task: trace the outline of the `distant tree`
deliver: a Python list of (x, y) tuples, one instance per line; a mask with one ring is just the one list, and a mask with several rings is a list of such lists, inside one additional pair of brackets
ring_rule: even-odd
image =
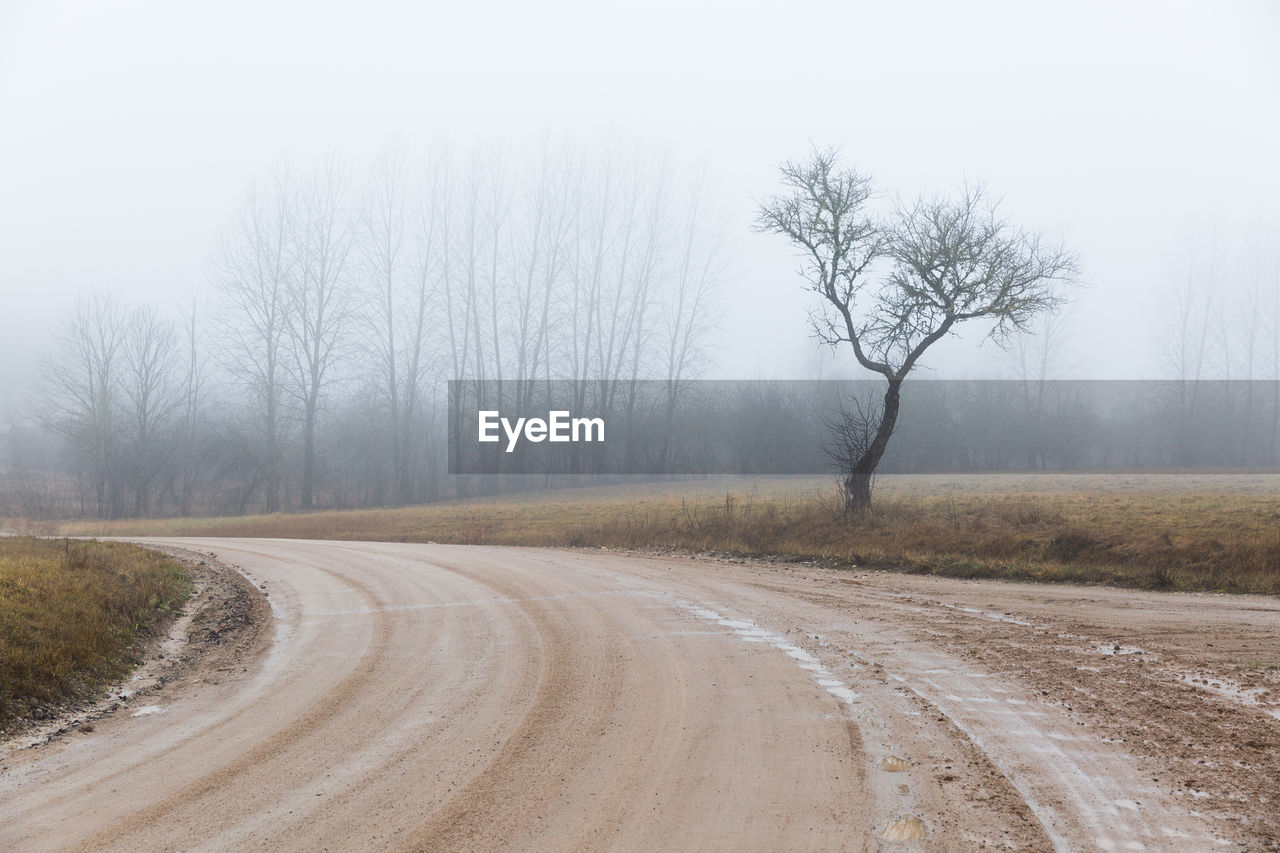
[(1204, 399), (1204, 393), (1212, 388), (1212, 384), (1203, 380), (1229, 377), (1230, 363), (1228, 340), (1223, 334), (1225, 327), (1225, 281), (1222, 252), (1215, 237), (1211, 237), (1206, 248), (1195, 241), (1190, 241), (1174, 267), (1168, 283), (1162, 286), (1158, 303), (1162, 325), (1159, 331), (1159, 342), (1166, 368), (1175, 381), (1165, 413), (1174, 430), (1172, 452), (1177, 464), (1191, 466), (1204, 463), (1205, 448), (1197, 435), (1199, 422), (1214, 408), (1214, 402)]
[(722, 229), (718, 214), (711, 209), (705, 170), (694, 176), (676, 226), (678, 245), (674, 255), (670, 280), (662, 301), (661, 343), (664, 351), (661, 371), (666, 380), (666, 389), (663, 464), (667, 463), (674, 430), (674, 415), (690, 379), (699, 374), (709, 360), (708, 343), (720, 319), (718, 293), (723, 280), (724, 260), (720, 237)]
[(190, 309), (183, 317), (181, 346), (184, 352), (179, 435), (179, 472), (180, 482), (177, 487), (179, 513), (183, 516), (191, 516), (197, 484), (198, 459), (197, 454), (197, 439), (203, 419), (204, 394), (206, 378), (206, 367), (201, 345), (198, 306), (197, 300), (193, 297)]
[(516, 400), (518, 410), (531, 405), (528, 395), (534, 386), (533, 380), (550, 377), (555, 368), (551, 357), (553, 313), (558, 286), (567, 262), (572, 234), (572, 199), (574, 163), (571, 153), (556, 151), (545, 139), (521, 167), (527, 178), (519, 195), (512, 240), (511, 357), (507, 375), (522, 382), (525, 398)]
[(929, 348), (967, 320), (990, 322), (989, 337), (1001, 343), (1041, 313), (1064, 302), (1056, 285), (1074, 280), (1079, 267), (1075, 256), (1063, 249), (1045, 246), (1040, 237), (1017, 229), (1001, 218), (980, 187), (967, 187), (959, 199), (923, 199), (899, 208), (887, 223), (878, 223), (867, 208), (873, 193), (870, 177), (840, 166), (836, 151), (816, 151), (806, 160), (782, 165), (782, 182), (789, 191), (763, 204), (758, 214), (757, 231), (784, 235), (804, 258), (801, 273), (809, 289), (822, 297), (822, 308), (811, 317), (815, 336), (832, 347), (848, 345), (861, 366), (884, 377), (888, 386), (875, 417), (878, 426), (865, 449), (844, 471), (843, 489), (846, 510), (861, 510), (870, 507), (872, 478), (892, 434), (898, 414), (901, 384)]
[(160, 316), (152, 307), (143, 305), (133, 309), (126, 320), (123, 331), (123, 368), (121, 377), (124, 423), (128, 431), (124, 444), (125, 454), (122, 464), (134, 493), (133, 515), (145, 517), (151, 510), (152, 484), (175, 450), (170, 423), (184, 401), (177, 339), (173, 324)]
[(89, 479), (94, 498), (94, 513), (101, 518), (115, 517), (121, 514), (123, 493), (119, 461), (120, 444), (119, 413), (122, 364), (127, 314), (108, 293), (80, 297), (55, 334), (55, 349), (42, 364), (40, 417), (45, 427), (64, 437), (76, 452), (78, 474)]
[(1238, 433), (1237, 465), (1251, 459), (1275, 462), (1276, 419), (1280, 412), (1280, 400), (1275, 393), (1280, 375), (1280, 339), (1277, 335), (1280, 317), (1280, 268), (1257, 248), (1237, 262), (1236, 280), (1227, 292), (1232, 302), (1223, 315), (1223, 337), (1231, 357), (1226, 378), (1247, 380), (1241, 383), (1229, 383), (1229, 387), (1243, 386), (1242, 411), (1233, 421)]
[(1062, 312), (1045, 312), (1032, 326), (1013, 337), (1007, 352), (1008, 362), (1020, 387), (1022, 395), (1025, 439), (1028, 469), (1046, 468), (1048, 464), (1046, 443), (1052, 426), (1049, 422), (1050, 406), (1056, 402), (1061, 408), (1062, 398), (1071, 394), (1066, 385), (1054, 385), (1054, 380), (1060, 378), (1064, 346), (1069, 335), (1067, 316)]
[(302, 187), (296, 199), (296, 214), (293, 220), (293, 275), (288, 278), (289, 308), (285, 316), (291, 355), (290, 367), (294, 378), (289, 388), (301, 406), (303, 421), (303, 467), (300, 494), (300, 509), (310, 510), (314, 503), (317, 423), (321, 399), (334, 378), (335, 368), (343, 353), (351, 312), (350, 278), (346, 267), (355, 236), (349, 203), (348, 178), (335, 160), (328, 160)]
[(410, 168), (408, 149), (399, 142), (386, 146), (371, 168), (356, 240), (363, 274), (365, 310), (359, 316), (364, 342), (385, 409), (394, 503), (405, 504), (413, 501), (413, 458), (421, 441), (417, 433), (417, 419), (430, 358), (434, 302), (438, 283), (438, 243), (442, 217), (437, 194), (429, 187), (421, 193)]
[(1268, 297), (1266, 304), (1267, 321), (1266, 326), (1267, 343), (1264, 358), (1268, 368), (1271, 381), (1270, 460), (1271, 465), (1280, 464), (1280, 256), (1273, 243), (1270, 257), (1265, 260), (1259, 259), (1255, 267), (1256, 279), (1264, 284)]
[(281, 510), (281, 458), (283, 454), (282, 394), (286, 383), (286, 332), (293, 307), (289, 287), (295, 272), (293, 189), (287, 172), (279, 169), (266, 187), (254, 186), (233, 226), (223, 236), (213, 263), (212, 279), (222, 298), (219, 315), (226, 370), (250, 394), (255, 417), (266, 447), (257, 469), (264, 473), (266, 484), (265, 510), (272, 513)]

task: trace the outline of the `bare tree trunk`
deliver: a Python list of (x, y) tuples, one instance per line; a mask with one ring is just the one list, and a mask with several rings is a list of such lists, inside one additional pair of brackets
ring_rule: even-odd
[(300, 505), (303, 510), (312, 509), (314, 502), (315, 458), (315, 435), (316, 413), (315, 401), (311, 400), (307, 407), (304, 420), (303, 472), (300, 499)]
[(198, 346), (197, 308), (194, 300), (185, 324), (187, 351), (186, 369), (183, 385), (182, 456), (181, 484), (178, 497), (179, 511), (182, 516), (191, 516), (197, 481), (196, 437), (198, 433), (201, 410), (201, 393), (203, 381), (203, 367)]
[(899, 409), (901, 379), (890, 378), (884, 397), (880, 419), (875, 435), (869, 446), (847, 473), (844, 482), (844, 496), (846, 512), (863, 512), (871, 507), (873, 478), (894, 429)]
[(279, 401), (277, 395), (271, 394), (266, 401), (266, 434), (267, 438), (266, 455), (266, 493), (265, 506), (267, 514), (279, 512), (281, 508), (281, 483), (279, 462), (281, 446), (279, 424)]

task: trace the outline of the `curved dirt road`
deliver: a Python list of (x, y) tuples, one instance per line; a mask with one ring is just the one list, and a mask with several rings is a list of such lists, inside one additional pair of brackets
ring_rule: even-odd
[[(259, 662), (194, 689), (165, 691), (140, 717), (118, 712), (93, 730), (0, 758), (0, 849), (165, 850), (568, 850), (1226, 849), (1253, 844), (1212, 800), (1220, 794), (1188, 786), (1106, 723), (1127, 700), (1097, 696), (1102, 680), (1056, 687), (1035, 655), (1096, 654), (1099, 664), (1066, 667), (1134, 686), (1125, 695), (1151, 694), (1174, 669), (1109, 646), (1098, 653), (1093, 629), (1062, 614), (1088, 599), (1100, 613), (1123, 597), (1124, 621), (1146, 608), (1151, 623), (1167, 624), (1157, 596), (837, 573), (791, 567), (524, 549), (368, 543), (198, 539), (154, 541), (214, 554), (267, 590), (275, 617), (274, 638)], [(1202, 696), (1187, 684), (1187, 696), (1257, 726), (1280, 725), (1269, 707)], [(1190, 609), (1209, 623), (1257, 600), (1205, 598)], [(1261, 619), (1275, 635), (1280, 613), (1263, 602)], [(1101, 664), (1136, 668), (1127, 683)]]

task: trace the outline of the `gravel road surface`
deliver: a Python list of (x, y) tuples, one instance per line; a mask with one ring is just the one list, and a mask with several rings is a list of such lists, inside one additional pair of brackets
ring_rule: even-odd
[(0, 850), (163, 850), (1163, 850), (1270, 849), (1280, 835), (1280, 604), (1271, 599), (961, 581), (772, 563), (513, 548), (278, 540), (184, 539), (141, 541), (181, 547), (236, 569), (266, 592), (271, 611), (253, 656), (204, 668), (79, 730), (36, 747), (0, 750)]

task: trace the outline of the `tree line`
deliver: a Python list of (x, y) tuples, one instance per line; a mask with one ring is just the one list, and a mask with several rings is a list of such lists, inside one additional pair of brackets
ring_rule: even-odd
[[(9, 471), (0, 484), (0, 511), (35, 517), (229, 514), (399, 505), (639, 472), (654, 476), (842, 470), (846, 502), (865, 506), (874, 472), (1280, 466), (1280, 264), (1259, 254), (1242, 264), (1219, 250), (1189, 250), (1154, 297), (1148, 318), (1169, 381), (1124, 384), (1063, 382), (1063, 289), (1079, 273), (1076, 257), (1003, 219), (981, 188), (902, 204), (883, 217), (873, 213), (871, 181), (826, 150), (782, 167), (784, 193), (761, 206), (757, 229), (786, 237), (802, 258), (802, 286), (814, 295), (813, 329), (818, 342), (848, 351), (879, 381), (833, 397), (783, 383), (702, 383), (722, 300), (723, 224), (707, 175), (643, 144), (545, 139), (535, 146), (411, 147), (397, 142), (357, 167), (333, 157), (304, 169), (284, 164), (250, 187), (238, 212), (218, 236), (202, 296), (175, 317), (101, 293), (83, 294), (56, 329), (28, 415), (1, 427)], [(536, 414), (554, 404), (623, 425), (608, 448), (564, 448), (555, 465), (486, 447), (476, 458), (460, 459), (448, 437), (467, 434), (466, 407), (448, 407), (448, 382), (465, 391), (470, 406)], [(937, 383), (907, 378), (926, 350), (960, 323), (980, 324), (1008, 349), (1014, 382)]]
[(241, 208), (216, 241), (205, 295), (177, 320), (99, 292), (83, 295), (66, 315), (45, 358), (32, 421), (9, 428), (12, 479), (28, 514), (72, 512), (101, 517), (305, 510), (317, 507), (398, 505), (454, 496), (461, 485), (446, 477), (446, 381), (459, 378), (499, 388), (504, 382), (580, 378), (623, 381), (654, 375), (679, 380), (702, 371), (718, 309), (723, 256), (721, 216), (704, 170), (676, 162), (660, 149), (634, 141), (545, 141), (526, 147), (483, 143), (460, 153), (441, 143), (420, 151), (396, 142), (359, 169), (333, 157), (305, 170), (283, 164), (251, 187)]

